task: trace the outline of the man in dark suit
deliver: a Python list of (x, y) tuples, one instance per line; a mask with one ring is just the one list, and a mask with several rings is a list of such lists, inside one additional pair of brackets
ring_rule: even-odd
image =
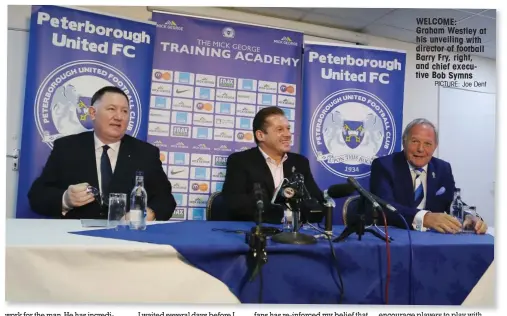
[(253, 121), (253, 129), (255, 142), (258, 146), (245, 151), (232, 154), (228, 157), (226, 176), (222, 192), (228, 208), (230, 220), (245, 221), (255, 221), (256, 203), (254, 195), (254, 183), (260, 183), (264, 193), (264, 202), (265, 210), (262, 221), (280, 224), (283, 217), (283, 209), (279, 207), (272, 207), (271, 201), (276, 189), (285, 178), (289, 179), (295, 172), (304, 175), (304, 182), (309, 194), (320, 202), (324, 201), (323, 196), (311, 173), (308, 159), (301, 155), (289, 152), (291, 148), (291, 135), (289, 122), (280, 108), (276, 107), (267, 107), (258, 112)]
[(69, 219), (107, 219), (107, 203), (102, 203), (88, 190), (88, 186), (92, 186), (100, 190), (103, 200), (109, 197), (109, 193), (127, 193), (127, 211), (129, 206), (130, 193), (134, 186), (136, 171), (144, 171), (144, 186), (148, 195), (147, 220), (169, 220), (176, 206), (175, 200), (171, 193), (172, 187), (161, 165), (159, 149), (151, 145), (125, 134), (130, 113), (128, 97), (121, 89), (111, 86), (106, 86), (95, 93), (92, 98), (89, 113), (94, 125), (94, 131), (63, 137), (55, 141), (53, 149), (39, 178), (35, 180), (28, 194), (30, 205), (35, 212), (52, 217)]
[[(371, 166), (370, 189), (372, 193), (392, 204), (405, 218), (408, 224), (417, 230), (424, 231), (430, 228), (443, 233), (455, 233), (461, 230), (460, 222), (448, 214), (454, 196), (455, 184), (450, 163), (432, 156), (438, 144), (438, 133), (434, 125), (426, 119), (416, 119), (407, 125), (403, 133), (403, 151), (375, 159)], [(405, 227), (403, 221), (395, 214), (390, 213), (387, 218), (390, 225)], [(488, 227), (480, 218), (475, 225), (475, 232), (480, 233), (485, 233)]]

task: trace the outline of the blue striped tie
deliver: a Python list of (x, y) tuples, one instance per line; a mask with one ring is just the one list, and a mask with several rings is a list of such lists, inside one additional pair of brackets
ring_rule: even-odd
[(414, 191), (414, 196), (415, 206), (418, 207), (421, 203), (424, 197), (424, 191), (422, 182), (420, 177), (422, 173), (425, 170), (422, 168), (415, 168), (414, 170), (416, 174), (415, 180)]

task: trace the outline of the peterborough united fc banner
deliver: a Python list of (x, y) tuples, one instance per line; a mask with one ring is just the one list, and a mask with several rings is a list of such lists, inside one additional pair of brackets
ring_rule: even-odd
[(52, 149), (53, 142), (60, 137), (92, 130), (92, 122), (88, 114), (92, 94), (104, 86), (113, 85), (122, 89), (129, 97), (131, 111), (127, 130), (127, 134), (146, 140), (147, 111), (149, 104), (149, 93), (153, 55), (153, 48), (156, 26), (150, 22), (140, 22), (73, 9), (55, 6), (32, 6), (25, 97), (17, 208), (17, 217), (38, 217), (28, 206), (27, 193), (32, 183), (39, 175)]
[(301, 131), (296, 128), (300, 115), (300, 105), (303, 33), (224, 21), (153, 12), (153, 20), (157, 22), (157, 29), (151, 89), (151, 98), (148, 131), (148, 141), (160, 148), (162, 162), (171, 182), (174, 196), (178, 206), (173, 215), (173, 220), (206, 220), (205, 210), (210, 194), (221, 190), (225, 178), (227, 157), (232, 153), (256, 146), (252, 130), (253, 117), (261, 109), (268, 106), (277, 106), (284, 110), (290, 123), (296, 140)]
[[(401, 150), (401, 137), (406, 53), (359, 46), (336, 46), (305, 43), (303, 84), (303, 111), (301, 152), (309, 158), (312, 172), (321, 189), (325, 190), (331, 185), (346, 182), (347, 177), (354, 177), (368, 190), (369, 180), (371, 163), (377, 157), (386, 155)], [(339, 201), (333, 217), (335, 225), (342, 222), (342, 206), (344, 201)]]

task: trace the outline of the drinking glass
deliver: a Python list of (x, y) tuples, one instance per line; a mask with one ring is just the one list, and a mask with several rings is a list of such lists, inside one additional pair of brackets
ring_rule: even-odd
[(467, 233), (474, 233), (476, 224), (479, 219), (477, 215), (476, 208), (475, 206), (463, 206), (463, 217), (462, 228), (462, 232)]
[(126, 212), (127, 198), (126, 194), (122, 193), (110, 193), (109, 197), (108, 220), (108, 225), (107, 223), (108, 228), (114, 228), (118, 231), (118, 226), (123, 226), (127, 224), (126, 219)]

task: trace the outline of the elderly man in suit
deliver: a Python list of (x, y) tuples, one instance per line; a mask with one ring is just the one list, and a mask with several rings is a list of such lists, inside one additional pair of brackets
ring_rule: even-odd
[[(432, 156), (438, 144), (438, 133), (434, 125), (426, 119), (416, 119), (407, 125), (403, 133), (403, 151), (375, 159), (372, 164), (370, 182), (370, 191), (395, 206), (401, 214), (414, 229), (422, 231), (432, 229), (442, 233), (458, 233), (461, 229), (460, 222), (448, 214), (453, 199), (455, 188), (455, 183), (450, 163)], [(406, 227), (397, 214), (388, 214), (388, 222), (396, 226)], [(487, 226), (482, 220), (478, 220), (475, 225), (475, 232), (482, 234), (486, 232)]]
[(283, 209), (271, 205), (271, 200), (276, 190), (285, 178), (289, 179), (295, 172), (303, 175), (305, 185), (311, 197), (320, 202), (324, 201), (323, 196), (311, 173), (308, 159), (302, 155), (290, 153), (291, 145), (291, 135), (289, 123), (282, 109), (274, 106), (262, 109), (256, 115), (253, 121), (254, 140), (258, 146), (247, 150), (230, 155), (227, 162), (227, 170), (222, 192), (229, 211), (229, 219), (239, 221), (255, 221), (256, 206), (253, 189), (255, 183), (259, 183), (265, 193), (264, 200), (265, 211), (263, 215), (263, 221), (271, 223), (281, 223), (283, 215)]
[(107, 206), (98, 202), (88, 189), (88, 185), (99, 189), (103, 199), (107, 199), (110, 193), (125, 193), (128, 197), (134, 185), (136, 171), (144, 171), (144, 185), (148, 195), (147, 220), (169, 220), (176, 206), (170, 182), (162, 168), (158, 148), (125, 134), (130, 113), (128, 96), (120, 89), (113, 86), (106, 86), (97, 91), (92, 97), (89, 113), (94, 125), (93, 131), (63, 137), (56, 140), (52, 151), (40, 176), (34, 181), (28, 195), (31, 208), (37, 213), (52, 217), (68, 219), (107, 219)]

